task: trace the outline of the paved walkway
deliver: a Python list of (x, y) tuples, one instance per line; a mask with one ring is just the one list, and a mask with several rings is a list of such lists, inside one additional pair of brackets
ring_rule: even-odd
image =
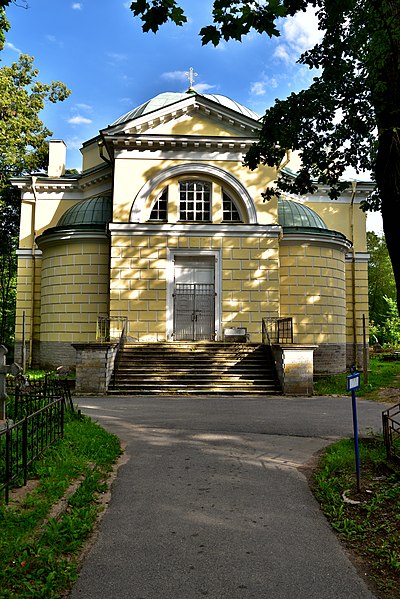
[[(353, 434), (350, 398), (266, 398), (262, 399), (224, 398), (109, 398), (80, 398), (80, 408), (126, 442), (126, 462), (120, 469), (113, 487), (111, 504), (103, 519), (95, 542), (85, 561), (79, 578), (70, 595), (71, 599), (204, 599), (370, 599), (374, 597), (331, 531), (310, 491), (301, 469), (320, 450), (337, 438)], [(358, 400), (360, 432), (380, 429), (383, 405)]]

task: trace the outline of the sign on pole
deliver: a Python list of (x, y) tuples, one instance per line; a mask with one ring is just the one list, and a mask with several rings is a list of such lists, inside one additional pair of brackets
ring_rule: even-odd
[(350, 370), (351, 374), (347, 376), (347, 391), (351, 391), (352, 397), (352, 407), (353, 421), (354, 441), (355, 454), (356, 466), (356, 470), (357, 492), (360, 493), (360, 461), (359, 450), (358, 427), (357, 415), (356, 396), (356, 390), (360, 388), (360, 373), (356, 371), (355, 366), (352, 366)]

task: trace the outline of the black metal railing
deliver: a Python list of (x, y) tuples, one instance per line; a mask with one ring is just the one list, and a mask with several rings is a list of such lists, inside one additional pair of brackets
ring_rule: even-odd
[(382, 412), (382, 420), (384, 441), (388, 460), (400, 461), (400, 403)]
[(112, 376), (113, 384), (115, 384), (116, 375), (119, 365), (122, 352), (126, 341), (127, 333), (127, 319), (126, 317), (121, 331), (119, 340), (114, 359), (114, 364)]
[(291, 317), (284, 318), (272, 317), (267, 317), (262, 319), (262, 341), (264, 345), (281, 344), (293, 344), (293, 322)]
[(11, 377), (7, 377), (7, 390), (8, 398), (6, 406), (6, 412), (7, 418), (14, 421), (18, 421), (39, 410), (50, 403), (55, 399), (62, 398), (66, 407), (72, 411), (74, 410), (69, 381), (51, 373), (47, 373), (44, 378), (35, 380), (25, 376)]
[(43, 452), (47, 448), (64, 435), (64, 415), (65, 401), (63, 397), (58, 397), (40, 409), (26, 416), (21, 420), (11, 425), (7, 420), (4, 428), (0, 432), (0, 491), (5, 491), (5, 499), (8, 504), (10, 488), (21, 481), (26, 486), (29, 467)]
[(127, 316), (116, 316), (112, 317), (106, 316), (97, 316), (96, 341), (102, 343), (116, 342), (120, 340), (123, 333), (126, 335), (127, 327)]

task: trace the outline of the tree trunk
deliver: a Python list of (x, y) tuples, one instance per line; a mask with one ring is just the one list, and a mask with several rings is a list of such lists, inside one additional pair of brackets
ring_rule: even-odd
[(382, 203), (381, 208), (384, 232), (387, 246), (393, 269), (397, 292), (397, 305), (400, 314), (400, 234), (399, 230), (400, 218), (400, 146), (399, 129), (393, 128), (382, 131), (379, 137), (378, 146), (378, 151), (375, 175)]

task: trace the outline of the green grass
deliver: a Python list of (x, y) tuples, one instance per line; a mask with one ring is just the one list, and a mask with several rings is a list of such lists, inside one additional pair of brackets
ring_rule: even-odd
[[(388, 465), (382, 438), (378, 436), (360, 440), (361, 482), (361, 493), (356, 493), (354, 443), (349, 438), (331, 446), (326, 450), (314, 475), (313, 488), (314, 493), (330, 523), (341, 539), (354, 554), (371, 581), (377, 589), (378, 596), (387, 599), (398, 599), (400, 594), (400, 471), (398, 467)], [(360, 501), (356, 505), (345, 502), (343, 494), (346, 490), (350, 499)]]
[[(37, 479), (37, 486), (20, 501), (12, 502), (7, 506), (2, 502), (0, 506), (0, 586), (2, 599), (10, 599), (15, 597), (56, 598), (77, 579), (77, 557), (93, 527), (99, 512), (102, 508), (99, 498), (107, 488), (107, 477), (121, 452), (119, 440), (86, 417), (70, 416), (66, 423), (64, 439), (47, 451), (40, 462), (36, 463), (32, 476)], [(82, 475), (83, 482), (69, 499), (67, 509), (59, 519), (51, 519), (44, 524), (50, 509), (62, 498), (72, 481)]]
[[(368, 374), (368, 384), (364, 385), (364, 380), (363, 373), (361, 373), (361, 387), (357, 392), (357, 396), (375, 400), (383, 399), (378, 395), (381, 389), (391, 387), (400, 389), (400, 362), (385, 361), (381, 356), (372, 356), (370, 359), (370, 368)], [(314, 395), (347, 395), (346, 386), (346, 377), (348, 373), (343, 374), (323, 377), (316, 377), (314, 381)]]

